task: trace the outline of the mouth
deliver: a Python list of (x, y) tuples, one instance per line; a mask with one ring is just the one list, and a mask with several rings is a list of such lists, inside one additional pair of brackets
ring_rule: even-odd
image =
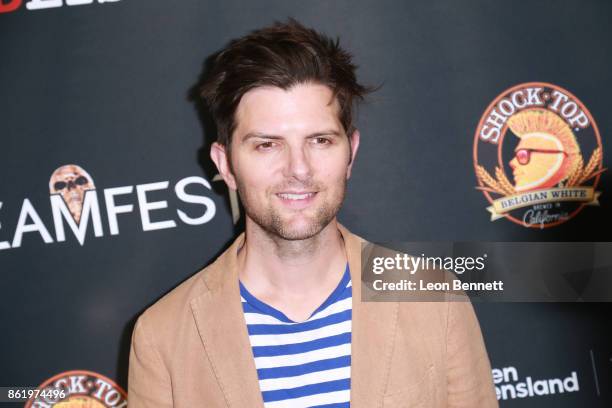
[(303, 208), (311, 204), (314, 200), (318, 192), (283, 192), (279, 193), (276, 193), (276, 195), (280, 200), (283, 204), (291, 208)]

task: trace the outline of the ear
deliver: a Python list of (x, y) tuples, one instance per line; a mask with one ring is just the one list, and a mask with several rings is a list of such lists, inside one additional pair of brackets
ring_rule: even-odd
[(350, 149), (351, 159), (348, 165), (347, 174), (347, 179), (349, 179), (351, 174), (352, 167), (354, 163), (357, 153), (359, 145), (360, 137), (360, 133), (356, 128), (350, 136), (349, 135), (350, 141)]
[(220, 174), (230, 189), (235, 190), (237, 189), (236, 181), (231, 169), (229, 161), (230, 159), (227, 153), (225, 146), (217, 142), (214, 142), (211, 147), (210, 156), (217, 168)]

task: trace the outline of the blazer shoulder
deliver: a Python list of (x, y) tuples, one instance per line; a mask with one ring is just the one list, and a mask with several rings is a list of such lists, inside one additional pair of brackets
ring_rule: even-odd
[(139, 318), (147, 321), (148, 325), (165, 332), (173, 328), (178, 328), (192, 319), (191, 308), (191, 301), (228, 283), (235, 268), (235, 258), (236, 250), (244, 240), (244, 232), (219, 256), (210, 264), (202, 269), (170, 291), (145, 310)]
[(204, 282), (204, 276), (212, 271), (211, 264), (197, 272), (164, 295), (144, 311), (139, 318), (147, 321), (148, 325), (155, 327), (169, 327), (178, 322), (190, 308), (190, 301), (204, 293), (208, 290)]

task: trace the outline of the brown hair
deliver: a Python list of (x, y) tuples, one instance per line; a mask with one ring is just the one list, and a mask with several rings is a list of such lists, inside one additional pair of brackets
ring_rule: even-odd
[(370, 90), (357, 82), (355, 71), (357, 67), (351, 61), (352, 56), (340, 47), (338, 39), (334, 40), (312, 29), (306, 28), (294, 19), (289, 19), (287, 23), (276, 23), (271, 26), (254, 31), (248, 35), (233, 41), (215, 57), (210, 74), (201, 87), (201, 94), (208, 106), (217, 125), (218, 137), (217, 141), (229, 148), (232, 134), (236, 127), (235, 112), (243, 95), (255, 88), (263, 86), (272, 86), (287, 90), (298, 84), (311, 82), (329, 86), (340, 105), (339, 119), (348, 135), (352, 132), (353, 108), (354, 101), (361, 100)]

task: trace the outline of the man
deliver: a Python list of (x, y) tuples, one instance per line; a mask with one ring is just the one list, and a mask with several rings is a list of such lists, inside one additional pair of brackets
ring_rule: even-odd
[(132, 408), (147, 407), (328, 407), (490, 407), (497, 406), (488, 359), (475, 315), (469, 303), (366, 303), (360, 301), (360, 239), (336, 221), (359, 145), (360, 133), (352, 126), (352, 102), (362, 98), (367, 89), (357, 83), (350, 56), (332, 41), (292, 20), (256, 31), (230, 44), (217, 58), (202, 91), (218, 126), (218, 142), (211, 147), (211, 157), (230, 189), (237, 190), (246, 211), (246, 230), (214, 263), (187, 280), (146, 311), (136, 322), (131, 349), (128, 397)]

